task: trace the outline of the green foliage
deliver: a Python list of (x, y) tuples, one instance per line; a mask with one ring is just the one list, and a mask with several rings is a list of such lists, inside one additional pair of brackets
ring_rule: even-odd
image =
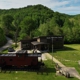
[(2, 27), (4, 31), (5, 35), (9, 35), (10, 30), (12, 30), (12, 25), (13, 17), (10, 15), (4, 15), (2, 18)]
[(36, 28), (36, 26), (34, 20), (29, 17), (28, 17), (24, 18), (24, 19), (21, 23), (21, 32), (23, 32), (29, 35), (30, 35), (30, 32)]
[(7, 41), (3, 31), (0, 27), (0, 47), (4, 45)]
[(75, 42), (79, 43), (80, 41), (80, 26), (76, 26), (78, 27), (74, 27), (72, 28), (73, 38), (74, 36), (73, 42)]
[(43, 25), (42, 23), (39, 27), (39, 30), (41, 34), (41, 35), (46, 36), (48, 33), (48, 26), (45, 22)]
[(19, 41), (20, 40), (25, 39), (27, 36), (27, 34), (25, 33), (20, 33)]
[(36, 37), (41, 36), (41, 32), (37, 29), (33, 31), (32, 30), (31, 35), (32, 37)]
[(71, 43), (73, 40), (72, 29), (69, 27), (63, 27), (64, 40), (69, 43)]

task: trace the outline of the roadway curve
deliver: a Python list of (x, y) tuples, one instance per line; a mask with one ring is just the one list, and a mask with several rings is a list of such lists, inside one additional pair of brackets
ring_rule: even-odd
[(3, 46), (0, 48), (0, 52), (5, 49), (9, 47), (13, 44), (13, 42), (10, 38), (6, 37), (7, 41), (7, 43)]

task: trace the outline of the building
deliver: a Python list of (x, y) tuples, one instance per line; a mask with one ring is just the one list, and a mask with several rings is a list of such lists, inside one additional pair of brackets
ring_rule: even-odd
[(53, 46), (54, 49), (62, 49), (64, 44), (64, 37), (62, 36), (41, 36), (36, 38), (25, 40), (21, 40), (21, 49), (23, 50), (27, 49), (25, 50), (32, 49), (45, 50), (51, 50)]

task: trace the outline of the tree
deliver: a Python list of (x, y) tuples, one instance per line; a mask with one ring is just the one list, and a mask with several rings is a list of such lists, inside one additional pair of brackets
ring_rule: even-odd
[(0, 27), (0, 47), (4, 45), (7, 41), (3, 31)]
[(20, 40), (25, 39), (28, 35), (25, 33), (21, 33), (19, 39)]
[(57, 35), (62, 35), (62, 31), (60, 26), (58, 24), (55, 18), (53, 17), (50, 21), (48, 25), (49, 29), (49, 32), (54, 35), (59, 36)]
[(11, 31), (12, 29), (12, 25), (13, 17), (10, 15), (4, 15), (2, 18), (2, 27), (6, 35), (9, 36), (10, 29)]
[(21, 32), (24, 33), (25, 33), (30, 36), (32, 31), (36, 29), (35, 21), (29, 17), (26, 17), (26, 19), (25, 17), (21, 23)]
[(62, 27), (64, 22), (63, 19), (64, 14), (63, 17), (59, 12), (55, 12), (54, 15), (54, 19), (58, 26)]
[(72, 28), (73, 38), (74, 36), (73, 42), (76, 43), (80, 43), (80, 26), (76, 26)]
[(63, 30), (64, 40), (66, 43), (70, 43), (73, 42), (74, 36), (73, 38), (72, 28), (68, 27), (63, 27)]
[(32, 37), (36, 37), (41, 36), (41, 32), (37, 29), (35, 29), (35, 30), (31, 32)]
[(19, 33), (20, 29), (19, 31), (20, 27), (21, 18), (19, 14), (17, 14), (13, 17), (15, 18), (13, 22), (13, 24), (15, 28), (14, 36), (15, 42), (15, 46), (17, 46), (18, 39)]
[(69, 22), (71, 21), (67, 18), (66, 17), (64, 24), (64, 26), (72, 28), (74, 24), (72, 23), (74, 22)]

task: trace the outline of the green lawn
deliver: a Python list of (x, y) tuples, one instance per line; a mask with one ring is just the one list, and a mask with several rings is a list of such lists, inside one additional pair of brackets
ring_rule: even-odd
[(51, 54), (65, 65), (68, 66), (75, 67), (78, 71), (80, 74), (80, 65), (79, 67), (78, 62), (80, 59), (80, 44), (72, 44), (68, 45), (64, 45), (64, 49), (62, 50), (55, 50), (53, 54), (51, 52)]
[(48, 75), (45, 73), (43, 73), (43, 75), (40, 73), (38, 74), (35, 72), (22, 71), (18, 71), (17, 73), (14, 71), (13, 70), (10, 74), (9, 72), (3, 73), (4, 72), (0, 73), (0, 80), (79, 80), (75, 78), (67, 78), (64, 76), (56, 76), (55, 72), (56, 72), (54, 68), (54, 65), (51, 60), (47, 60), (46, 62), (45, 60), (45, 65), (46, 65), (48, 69), (47, 68), (48, 74)]
[(0, 53), (8, 53), (8, 48), (6, 49), (5, 49)]

